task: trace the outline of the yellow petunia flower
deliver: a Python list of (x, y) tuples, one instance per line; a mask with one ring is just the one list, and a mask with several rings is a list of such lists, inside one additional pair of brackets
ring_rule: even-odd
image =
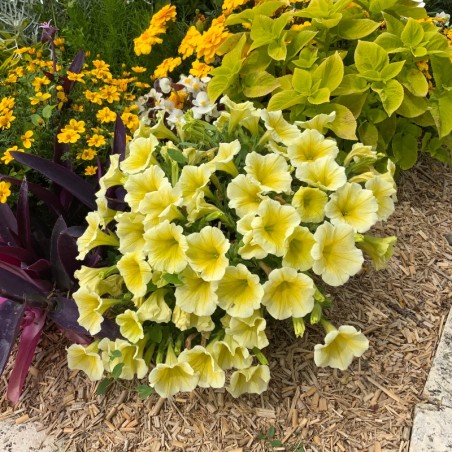
[(238, 103), (233, 102), (226, 94), (220, 99), (220, 103), (224, 104), (229, 114), (228, 127), (228, 132), (231, 134), (239, 125), (249, 130), (253, 136), (258, 134), (258, 124), (260, 116), (259, 111), (255, 107), (253, 103), (249, 101)]
[(136, 311), (128, 309), (121, 314), (118, 314), (115, 319), (116, 322), (119, 326), (121, 335), (135, 345), (139, 340), (144, 338), (144, 334), (143, 327), (142, 323)]
[(357, 331), (355, 327), (346, 325), (342, 326), (337, 330), (331, 325), (327, 329), (327, 333), (324, 344), (317, 344), (314, 348), (314, 358), (315, 364), (319, 367), (325, 367), (327, 366), (341, 370), (346, 370), (351, 363), (354, 357), (360, 357), (369, 348), (369, 342), (362, 332)]
[(235, 398), (237, 398), (244, 393), (257, 394), (261, 394), (266, 391), (270, 380), (270, 371), (268, 366), (264, 365), (259, 365), (235, 371), (231, 376), (229, 385), (225, 389)]
[(11, 187), (11, 183), (3, 181), (0, 181), (0, 203), (6, 203), (6, 202), (8, 198), (11, 194), (10, 187)]
[(206, 388), (210, 387), (217, 388), (223, 387), (225, 382), (225, 373), (219, 366), (212, 355), (203, 347), (199, 345), (197, 345), (191, 349), (185, 349), (179, 356), (178, 361), (188, 363), (193, 370), (197, 373), (199, 377), (198, 386)]
[(323, 190), (332, 191), (336, 190), (347, 182), (347, 178), (345, 172), (345, 168), (337, 164), (337, 162), (330, 155), (316, 160), (313, 162), (307, 162), (300, 165), (296, 170), (296, 177), (301, 181), (305, 182), (309, 185), (320, 188)]
[(324, 208), (328, 201), (328, 194), (317, 188), (305, 187), (301, 187), (294, 195), (292, 199), (292, 204), (296, 209), (303, 223), (319, 223), (323, 221), (325, 214)]
[(254, 241), (253, 236), (253, 232), (252, 223), (256, 216), (254, 213), (249, 213), (241, 218), (237, 223), (237, 231), (243, 235), (242, 241), (244, 245), (238, 250), (241, 257), (245, 259), (250, 259), (254, 258), (259, 259), (263, 259), (269, 254), (266, 250)]
[(292, 234), (287, 238), (287, 250), (283, 257), (282, 264), (286, 267), (290, 267), (300, 271), (306, 271), (313, 267), (313, 259), (311, 255), (311, 251), (315, 241), (313, 234), (306, 227), (296, 226)]
[(175, 187), (181, 192), (184, 202), (188, 202), (197, 197), (199, 193), (203, 192), (210, 180), (210, 176), (212, 175), (212, 169), (206, 164), (202, 164), (198, 166), (187, 165), (183, 167), (178, 181)]
[(188, 263), (187, 253), (188, 247), (187, 240), (183, 233), (183, 228), (166, 220), (156, 226), (148, 229), (144, 234), (145, 246), (144, 250), (148, 257), (148, 261), (153, 268), (159, 271), (163, 271), (172, 274), (176, 274), (184, 270)]
[(164, 289), (160, 289), (155, 291), (142, 303), (137, 312), (138, 317), (141, 322), (150, 321), (158, 323), (166, 323), (170, 321), (172, 316), (172, 312), (168, 305), (166, 304), (165, 299), (165, 294), (168, 292)]
[(147, 138), (139, 137), (132, 141), (129, 146), (129, 155), (122, 161), (120, 166), (122, 171), (128, 174), (135, 174), (145, 170), (149, 165), (157, 163), (153, 155), (158, 145), (158, 140), (155, 136), (151, 135)]
[(269, 345), (269, 342), (265, 333), (266, 325), (266, 320), (261, 315), (260, 310), (256, 310), (253, 315), (247, 318), (236, 318), (234, 317), (230, 318), (229, 323), (225, 328), (226, 334), (233, 336), (236, 342), (241, 346), (251, 349), (255, 347), (262, 349)]
[(177, 286), (175, 290), (176, 306), (180, 307), (182, 310), (188, 313), (193, 313), (198, 316), (209, 316), (213, 314), (217, 307), (218, 298), (216, 294), (216, 290), (218, 286), (218, 281), (207, 281), (199, 277), (191, 268), (187, 267), (181, 275), (183, 282), (182, 286)]
[(393, 197), (395, 196), (396, 192), (393, 183), (389, 181), (382, 176), (376, 176), (365, 182), (365, 188), (372, 191), (374, 197), (376, 198), (378, 206), (377, 217), (378, 215), (378, 220), (387, 220), (392, 213), (393, 213), (395, 209)]
[(119, 250), (121, 254), (134, 251), (140, 251), (144, 250), (145, 240), (143, 236), (144, 232), (143, 222), (144, 220), (144, 216), (137, 212), (121, 212), (115, 215), (115, 219), (117, 222), (116, 229), (116, 233), (119, 239)]
[(285, 267), (273, 270), (269, 275), (268, 280), (263, 286), (264, 292), (262, 303), (272, 317), (279, 320), (283, 320), (292, 317), (303, 317), (312, 311), (314, 304), (314, 300), (313, 296), (315, 291), (314, 284), (311, 278), (304, 274), (298, 272), (292, 268)]
[(264, 198), (261, 185), (254, 179), (241, 173), (229, 183), (227, 187), (227, 196), (229, 200), (228, 207), (235, 209), (238, 216), (243, 217), (248, 214), (255, 212)]
[(272, 191), (278, 193), (290, 193), (292, 178), (289, 171), (289, 167), (285, 159), (281, 155), (273, 154), (262, 155), (255, 152), (251, 152), (246, 156), (245, 163), (245, 170), (247, 175), (258, 182), (263, 192), (268, 192)]
[(346, 183), (330, 196), (330, 200), (325, 207), (325, 213), (330, 219), (332, 224), (335, 225), (343, 223), (348, 224), (354, 228), (355, 232), (365, 232), (378, 221), (378, 217), (377, 213), (378, 207), (378, 203), (371, 190), (363, 189), (358, 183)]
[(209, 226), (205, 226), (199, 233), (193, 233), (187, 237), (188, 248), (186, 253), (190, 266), (200, 274), (201, 278), (207, 281), (218, 281), (224, 276), (226, 269), (229, 263), (226, 254), (230, 247), (230, 243), (219, 228)]
[(198, 316), (192, 313), (188, 313), (182, 310), (179, 306), (175, 306), (172, 315), (171, 320), (178, 329), (182, 331), (185, 331), (191, 328), (195, 328), (199, 332), (209, 332), (215, 330), (215, 324), (210, 316)]
[(214, 158), (208, 162), (208, 165), (213, 167), (215, 171), (223, 171), (229, 174), (234, 177), (238, 175), (238, 171), (233, 161), (234, 156), (238, 154), (241, 148), (239, 140), (235, 140), (229, 143), (220, 143), (216, 154)]
[(250, 367), (252, 363), (253, 359), (247, 348), (239, 345), (232, 336), (226, 334), (222, 341), (216, 341), (208, 344), (207, 348), (211, 353), (218, 364), (224, 371), (232, 368), (241, 369)]
[(139, 211), (146, 215), (147, 221), (152, 220), (156, 220), (157, 223), (165, 220), (171, 221), (177, 218), (183, 218), (182, 214), (178, 211), (177, 206), (181, 206), (182, 199), (178, 190), (172, 188), (170, 184), (163, 184), (158, 190), (147, 193), (144, 197), (139, 206)]
[(218, 288), (216, 292), (218, 297), (218, 305), (233, 317), (244, 318), (250, 317), (256, 309), (259, 309), (264, 292), (264, 290), (259, 281), (259, 277), (251, 273), (244, 265), (240, 263), (235, 267), (231, 266), (227, 267), (224, 277), (219, 281)]
[(147, 285), (150, 281), (152, 277), (152, 272), (151, 268), (140, 251), (135, 251), (124, 254), (117, 263), (117, 267), (124, 280), (125, 284), (134, 297), (141, 297), (145, 295), (147, 290)]
[(295, 121), (294, 124), (300, 127), (308, 129), (314, 129), (318, 131), (322, 134), (326, 132), (328, 127), (327, 125), (332, 122), (336, 119), (336, 112), (332, 112), (329, 114), (319, 114), (307, 121)]
[(327, 222), (319, 226), (314, 234), (316, 242), (312, 247), (311, 254), (314, 260), (313, 270), (317, 275), (321, 275), (323, 281), (332, 286), (339, 286), (345, 283), (352, 276), (359, 272), (364, 261), (362, 252), (355, 247), (354, 229), (345, 223), (341, 223), (335, 226)]
[(67, 359), (69, 370), (82, 370), (88, 377), (92, 381), (98, 381), (102, 379), (104, 372), (104, 367), (98, 351), (98, 342), (96, 341), (87, 346), (85, 346), (78, 344), (72, 344), (67, 350)]
[(372, 265), (376, 270), (380, 270), (386, 267), (388, 260), (392, 257), (397, 239), (395, 236), (381, 238), (358, 234), (355, 237), (356, 245), (362, 250), (372, 259)]
[(301, 133), (297, 126), (291, 124), (285, 120), (281, 111), (274, 111), (270, 112), (264, 109), (260, 113), (262, 119), (268, 132), (260, 140), (264, 141), (270, 137), (277, 142), (280, 142), (288, 146), (295, 141), (299, 139)]

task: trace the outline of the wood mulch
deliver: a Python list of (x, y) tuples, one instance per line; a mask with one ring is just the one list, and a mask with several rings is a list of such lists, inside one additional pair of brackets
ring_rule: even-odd
[[(371, 342), (371, 348), (345, 372), (316, 368), (313, 362), (313, 346), (324, 338), (319, 329), (311, 328), (302, 339), (294, 339), (290, 323), (279, 323), (271, 327), (271, 346), (265, 351), (270, 363), (272, 379), (268, 391), (261, 396), (243, 396), (236, 400), (223, 390), (200, 390), (164, 401), (155, 394), (143, 402), (134, 390), (134, 384), (116, 384), (103, 396), (95, 396), (96, 384), (89, 382), (81, 373), (69, 371), (66, 366), (64, 347), (68, 345), (56, 331), (47, 332), (43, 339), (23, 397), (16, 407), (10, 407), (4, 398), (5, 378), (0, 381), (0, 419), (10, 419), (18, 423), (35, 422), (55, 439), (55, 450), (62, 451), (263, 451), (348, 451), (408, 451), (414, 405), (422, 400), (422, 393), (444, 322), (452, 303), (452, 173), (450, 168), (428, 159), (424, 159), (400, 178), (396, 211), (388, 222), (373, 229), (375, 235), (397, 235), (398, 242), (394, 256), (386, 269), (376, 272), (369, 265), (345, 286), (334, 290), (335, 303), (329, 317), (336, 325), (351, 324), (364, 331)], [(272, 439), (261, 439), (268, 433), (275, 429)]]

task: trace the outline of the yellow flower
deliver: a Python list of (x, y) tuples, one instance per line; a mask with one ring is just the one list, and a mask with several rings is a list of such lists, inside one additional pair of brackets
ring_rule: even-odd
[(249, 1), (247, 0), (224, 0), (222, 6), (223, 14), (227, 16), (228, 15), (241, 6), (247, 3)]
[(180, 57), (174, 58), (171, 57), (164, 60), (155, 70), (153, 74), (152, 79), (160, 78), (165, 77), (169, 74), (177, 67), (182, 63), (182, 61)]
[(142, 324), (138, 316), (137, 312), (127, 309), (124, 313), (117, 315), (115, 321), (119, 325), (121, 334), (124, 338), (128, 339), (133, 344), (137, 343), (139, 340), (144, 338), (144, 333)]
[(209, 64), (213, 62), (215, 57), (216, 52), (218, 48), (227, 38), (231, 34), (225, 30), (224, 21), (224, 16), (220, 16), (212, 21), (210, 28), (203, 33), (199, 39), (196, 50), (198, 59), (203, 58), (205, 63)]
[(377, 153), (372, 146), (367, 146), (360, 143), (355, 143), (345, 158), (343, 165), (347, 166), (353, 161), (357, 162), (362, 159), (371, 159), (376, 162), (377, 158)]
[(269, 343), (265, 333), (266, 325), (266, 321), (261, 315), (260, 310), (256, 310), (251, 317), (243, 318), (236, 318), (234, 317), (230, 318), (229, 324), (225, 328), (226, 334), (233, 336), (239, 345), (251, 349), (255, 347), (261, 349), (266, 347)]
[(327, 222), (319, 226), (314, 234), (316, 242), (312, 247), (311, 254), (314, 259), (313, 270), (317, 275), (321, 275), (322, 279), (328, 284), (332, 286), (339, 286), (345, 283), (352, 276), (359, 272), (364, 261), (362, 252), (355, 247), (354, 231), (352, 227), (344, 223), (341, 223), (335, 226)]
[(171, 346), (170, 346), (167, 353), (166, 364), (160, 363), (153, 369), (149, 375), (149, 383), (161, 397), (165, 398), (170, 397), (179, 392), (190, 392), (194, 390), (198, 383), (199, 377), (192, 367), (186, 362), (178, 362), (178, 361)]
[(187, 165), (183, 167), (180, 177), (175, 188), (180, 189), (184, 202), (190, 202), (200, 194), (206, 186), (210, 180), (210, 177), (212, 173), (212, 169), (206, 164), (198, 166)]
[(395, 210), (393, 196), (395, 195), (396, 191), (393, 184), (383, 177), (381, 176), (376, 176), (366, 181), (365, 185), (366, 189), (371, 190), (378, 203), (378, 208), (377, 215), (379, 220), (387, 220), (394, 211)]
[(118, 92), (118, 88), (115, 86), (109, 85), (107, 85), (100, 89), (99, 93), (100, 97), (110, 103), (116, 102), (120, 100), (120, 95)]
[(7, 199), (11, 194), (11, 193), (10, 189), (11, 183), (3, 181), (0, 181), (0, 203), (6, 203)]
[(107, 123), (112, 122), (116, 120), (116, 113), (108, 108), (109, 107), (105, 107), (97, 112), (96, 114), (96, 118), (102, 123)]
[(137, 56), (142, 55), (146, 55), (150, 53), (153, 45), (162, 43), (163, 41), (162, 39), (155, 36), (161, 32), (161, 30), (152, 30), (148, 28), (137, 38), (134, 39), (134, 51)]
[(112, 372), (118, 364), (122, 365), (121, 374), (120, 372), (119, 378), (128, 380), (132, 380), (136, 377), (140, 379), (144, 378), (148, 372), (148, 368), (142, 356), (143, 354), (143, 345), (140, 341), (138, 344), (131, 344), (127, 341), (120, 339), (113, 341), (107, 338), (103, 338), (98, 344), (99, 350), (102, 350), (102, 359), (106, 372)]
[(27, 149), (29, 149), (34, 141), (36, 140), (32, 138), (33, 136), (33, 131), (29, 130), (27, 130), (20, 138), (22, 141), (23, 147)]
[(238, 216), (242, 217), (250, 213), (254, 213), (257, 209), (264, 198), (260, 184), (252, 178), (243, 174), (240, 174), (229, 183), (227, 187), (227, 196), (229, 200), (228, 206), (235, 209)]
[(324, 210), (325, 206), (328, 201), (328, 197), (326, 193), (317, 188), (305, 187), (301, 187), (295, 194), (292, 199), (292, 204), (296, 209), (300, 216), (302, 223), (319, 223), (323, 221), (325, 214)]
[(98, 227), (102, 221), (101, 216), (96, 212), (89, 212), (86, 217), (86, 221), (88, 222), (88, 226), (84, 233), (77, 239), (77, 243), (79, 254), (77, 257), (78, 260), (83, 260), (89, 251), (95, 247), (104, 245), (115, 246), (119, 245), (117, 237), (110, 231), (104, 232)]
[(293, 166), (298, 167), (305, 162), (311, 162), (323, 157), (330, 156), (335, 159), (339, 151), (336, 141), (331, 139), (326, 139), (321, 133), (314, 129), (308, 129), (301, 133), (300, 137), (289, 145), (287, 149), (288, 155)]
[(132, 133), (139, 128), (139, 117), (136, 115), (132, 113), (128, 112), (124, 112), (121, 116), (121, 118), (124, 124)]
[(196, 50), (199, 41), (201, 37), (201, 35), (195, 26), (191, 26), (187, 31), (185, 36), (182, 40), (178, 49), (178, 53), (181, 55), (183, 59), (190, 57)]
[(96, 175), (98, 167), (90, 165), (85, 168), (85, 170), (84, 174), (88, 176)]
[(106, 140), (104, 136), (102, 135), (97, 134), (93, 134), (87, 141), (87, 143), (89, 146), (100, 147), (106, 144)]
[(172, 315), (171, 320), (178, 329), (185, 331), (191, 328), (195, 328), (199, 332), (209, 332), (215, 330), (215, 325), (210, 316), (198, 316), (192, 313), (188, 313), (182, 310), (179, 306), (175, 306)]
[(213, 70), (213, 66), (210, 66), (198, 60), (195, 60), (192, 64), (192, 66), (189, 72), (193, 76), (201, 78), (205, 77)]
[(244, 393), (257, 394), (262, 394), (267, 389), (270, 378), (270, 371), (268, 366), (264, 365), (258, 365), (248, 368), (235, 371), (231, 376), (229, 385), (225, 389), (235, 398), (237, 398)]
[(193, 233), (187, 237), (188, 248), (186, 252), (190, 266), (196, 271), (200, 273), (201, 278), (207, 281), (216, 281), (221, 279), (224, 275), (229, 262), (226, 256), (226, 252), (230, 249), (230, 244), (221, 230), (215, 227), (206, 226), (198, 233)]
[(351, 363), (354, 357), (360, 357), (369, 348), (369, 342), (362, 332), (358, 332), (354, 326), (343, 325), (337, 330), (333, 327), (327, 329), (327, 333), (324, 344), (316, 344), (314, 350), (314, 358), (315, 364), (319, 367), (324, 367), (328, 366), (334, 368), (342, 370), (346, 370)]
[(104, 367), (100, 356), (98, 352), (98, 342), (93, 342), (91, 345), (85, 346), (78, 344), (72, 344), (67, 350), (67, 359), (69, 370), (81, 370), (86, 373), (86, 374), (91, 381), (97, 381), (102, 379), (104, 372)]
[(188, 363), (193, 370), (197, 373), (199, 377), (198, 386), (206, 388), (210, 387), (217, 388), (223, 388), (225, 381), (225, 372), (219, 367), (214, 358), (205, 348), (199, 345), (197, 345), (191, 349), (184, 350), (179, 356), (178, 361)]
[(287, 238), (287, 250), (283, 257), (282, 262), (283, 266), (290, 267), (302, 271), (306, 271), (313, 267), (313, 259), (311, 255), (311, 250), (315, 242), (314, 236), (307, 227), (296, 226), (293, 233)]
[(346, 183), (330, 196), (330, 200), (325, 207), (325, 213), (330, 219), (333, 225), (344, 223), (348, 224), (354, 228), (355, 232), (365, 232), (378, 221), (377, 211), (378, 209), (378, 203), (371, 190), (363, 189), (358, 183)]
[(264, 293), (264, 289), (259, 282), (259, 277), (251, 273), (244, 265), (240, 263), (235, 267), (231, 266), (227, 267), (224, 277), (218, 282), (218, 288), (216, 292), (218, 297), (218, 305), (228, 313), (231, 317), (246, 318), (252, 316), (255, 310), (260, 308), (261, 301)]
[(333, 111), (329, 114), (319, 114), (307, 121), (295, 121), (295, 124), (300, 127), (308, 129), (314, 129), (321, 133), (321, 134), (325, 134), (328, 127), (327, 124), (332, 123), (336, 118), (336, 112)]
[(177, 207), (183, 202), (179, 192), (168, 183), (168, 185), (164, 184), (158, 191), (153, 191), (146, 194), (144, 198), (140, 203), (139, 208), (140, 212), (146, 215), (146, 221), (155, 221), (156, 224), (165, 220), (171, 221), (177, 218), (181, 218), (184, 216), (178, 211)]
[(87, 160), (92, 160), (97, 154), (98, 153), (94, 150), (90, 148), (86, 148), (88, 149), (84, 149), (81, 153), (80, 152), (77, 156), (78, 159)]
[(152, 164), (156, 163), (153, 153), (158, 145), (158, 139), (154, 136), (150, 134), (149, 138), (138, 137), (131, 142), (129, 146), (129, 154), (126, 159), (121, 162), (121, 170), (128, 174), (135, 174), (144, 170), (152, 163)]
[(273, 318), (280, 320), (284, 320), (290, 317), (303, 317), (312, 311), (314, 304), (314, 300), (313, 296), (315, 291), (314, 284), (311, 278), (304, 274), (298, 273), (295, 269), (287, 267), (273, 270), (270, 274), (267, 282), (263, 285), (264, 293), (262, 303)]
[(76, 143), (80, 137), (80, 134), (73, 130), (74, 129), (63, 128), (60, 133), (57, 134), (58, 142), (61, 143)]
[(143, 221), (144, 221), (144, 216), (137, 212), (122, 212), (115, 215), (115, 219), (117, 222), (116, 229), (116, 233), (119, 239), (119, 250), (121, 254), (134, 251), (142, 251), (145, 245)]
[(376, 270), (380, 270), (386, 267), (388, 261), (392, 256), (394, 251), (394, 247), (397, 241), (397, 238), (393, 236), (381, 238), (358, 234), (357, 233), (355, 240), (358, 247), (371, 257), (373, 266)]
[(151, 268), (140, 251), (135, 251), (124, 254), (118, 262), (117, 265), (119, 271), (124, 280), (125, 284), (134, 297), (141, 297), (145, 295), (147, 290), (147, 285), (150, 281), (152, 277), (152, 272)]
[(17, 118), (13, 115), (13, 111), (11, 110), (7, 110), (9, 111), (5, 111), (1, 117), (0, 115), (0, 128), (10, 129), (11, 123)]
[(14, 157), (9, 153), (13, 151), (20, 152), (24, 152), (24, 150), (23, 149), (19, 149), (18, 146), (12, 146), (6, 150), (0, 160), (2, 160), (6, 166), (7, 165), (12, 161), (15, 159), (14, 158)]
[(232, 336), (226, 334), (223, 340), (209, 343), (207, 348), (212, 354), (215, 360), (223, 370), (234, 368), (238, 369), (247, 368), (251, 366), (253, 359), (247, 348), (239, 345)]
[(269, 199), (265, 199), (260, 205), (257, 211), (257, 216), (252, 220), (251, 225), (253, 231), (252, 236), (255, 243), (263, 248), (268, 253), (278, 256), (283, 256), (287, 248), (287, 238), (293, 233), (294, 229), (300, 222), (300, 218), (294, 207), (287, 205), (282, 205), (276, 201)]
[(187, 267), (181, 275), (183, 281), (183, 285), (177, 286), (175, 290), (176, 306), (178, 306), (187, 313), (193, 313), (198, 316), (209, 316), (215, 312), (217, 305), (218, 298), (215, 292), (218, 286), (218, 281), (206, 281), (198, 276), (190, 267)]
[(68, 70), (67, 75), (68, 80), (73, 81), (77, 81), (85, 84), (84, 75), (83, 73), (76, 73), (69, 71)]
[(245, 259), (250, 259), (254, 258), (259, 259), (263, 259), (269, 254), (266, 250), (254, 241), (252, 223), (255, 218), (255, 213), (250, 213), (243, 216), (237, 223), (237, 231), (243, 235), (243, 246), (238, 250), (241, 257)]
[(145, 242), (145, 246), (144, 250), (148, 257), (148, 261), (153, 268), (160, 271), (164, 271), (168, 273), (175, 274), (184, 270), (188, 263), (186, 254), (188, 247), (187, 240), (183, 233), (183, 228), (166, 220), (156, 226), (148, 229), (144, 235)]
[(245, 170), (249, 176), (258, 182), (263, 192), (273, 191), (277, 193), (285, 192), (286, 193), (290, 192), (290, 188), (292, 180), (287, 162), (281, 155), (273, 154), (262, 155), (255, 152), (251, 152), (246, 156), (245, 163), (246, 161)]
[(167, 22), (174, 21), (176, 17), (176, 6), (169, 4), (162, 7), (159, 11), (155, 13), (151, 19), (150, 26), (149, 28), (153, 29), (153, 28), (166, 30), (166, 26)]
[(97, 92), (93, 92), (89, 90), (85, 90), (87, 91), (84, 91), (85, 98), (91, 102), (91, 103), (95, 103), (99, 105), (102, 105), (102, 100), (101, 95)]
[(228, 132), (231, 133), (235, 130), (238, 125), (246, 128), (254, 135), (258, 134), (259, 111), (255, 108), (253, 103), (249, 101), (238, 103), (233, 102), (226, 94), (220, 99), (220, 103), (224, 104), (230, 116), (229, 117)]
[(281, 111), (274, 111), (270, 112), (265, 109), (261, 110), (261, 118), (263, 119), (266, 128), (271, 138), (276, 141), (284, 144), (287, 146), (296, 140), (298, 140), (301, 134), (297, 126), (294, 125), (287, 122), (284, 118)]
[(159, 289), (154, 292), (142, 303), (137, 312), (138, 317), (141, 322), (150, 321), (160, 323), (166, 323), (170, 321), (172, 316), (172, 312), (168, 305), (166, 304), (165, 299), (166, 289)]
[(42, 102), (44, 102), (52, 96), (48, 93), (37, 92), (35, 96), (29, 98), (30, 100), (31, 105), (38, 105)]
[(146, 72), (147, 69), (145, 67), (139, 66), (135, 66), (131, 68), (133, 72), (137, 73), (141, 73)]
[(330, 155), (316, 160), (313, 162), (307, 162), (300, 165), (296, 171), (296, 177), (300, 180), (310, 185), (323, 189), (323, 190), (334, 191), (346, 183), (347, 179), (344, 167), (337, 164), (335, 160)]
[(42, 85), (47, 85), (51, 83), (50, 79), (47, 77), (46, 76), (40, 77), (36, 76), (34, 79), (31, 83), (31, 84), (34, 88), (36, 93), (37, 93), (41, 91)]

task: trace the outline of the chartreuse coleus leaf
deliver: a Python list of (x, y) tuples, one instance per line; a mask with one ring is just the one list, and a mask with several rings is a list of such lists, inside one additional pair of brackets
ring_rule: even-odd
[(340, 21), (337, 27), (337, 33), (339, 37), (345, 39), (349, 40), (353, 40), (360, 39), (367, 36), (377, 29), (380, 25), (380, 23), (369, 19), (358, 19), (348, 18)]
[(335, 2), (332, 0), (310, 0), (308, 7), (294, 13), (294, 16), (309, 18), (311, 18), (313, 23), (326, 28), (333, 28), (341, 21), (342, 17), (341, 11), (350, 3), (348, 0), (339, 0)]
[(383, 107), (389, 116), (393, 113), (399, 108), (403, 101), (404, 97), (404, 90), (402, 85), (396, 80), (392, 79), (387, 82), (374, 82), (371, 86), (372, 90), (376, 92), (382, 101)]
[(282, 7), (282, 6), (286, 6), (286, 2), (282, 1), (274, 0), (276, 1), (269, 1), (262, 3), (258, 5), (253, 8), (248, 8), (244, 10), (237, 14), (232, 14), (227, 18), (225, 22), (226, 26), (241, 24), (245, 22), (249, 23), (253, 23), (254, 17), (261, 15), (269, 17), (273, 15), (275, 11)]

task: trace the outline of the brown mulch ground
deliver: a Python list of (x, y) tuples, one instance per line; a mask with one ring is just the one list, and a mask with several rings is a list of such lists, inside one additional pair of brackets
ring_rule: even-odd
[[(118, 383), (104, 396), (95, 396), (96, 387), (79, 373), (67, 370), (64, 349), (65, 343), (57, 332), (49, 332), (44, 337), (23, 398), (13, 410), (3, 396), (0, 400), (0, 419), (14, 419), (17, 423), (35, 421), (56, 438), (55, 450), (62, 451), (269, 451), (274, 450), (305, 451), (408, 451), (414, 405), (422, 400), (422, 392), (441, 331), (452, 303), (452, 170), (426, 158), (413, 169), (405, 173), (399, 182), (398, 203), (395, 213), (387, 223), (373, 229), (375, 235), (396, 235), (398, 239), (396, 252), (387, 269), (377, 272), (370, 267), (334, 293), (336, 302), (329, 317), (337, 326), (347, 323), (362, 329), (370, 340), (371, 348), (345, 372), (315, 368), (312, 349), (324, 336), (316, 329), (310, 329), (303, 339), (294, 339), (290, 324), (281, 323), (271, 328), (272, 344), (265, 352), (270, 362), (272, 378), (268, 392), (260, 396), (244, 396), (236, 400), (223, 390), (201, 390), (166, 401), (155, 395), (143, 402), (133, 390), (133, 385), (122, 386)], [(258, 435), (267, 433), (272, 425), (276, 428), (273, 440), (279, 440), (283, 446), (273, 447), (270, 440), (260, 439)], [(5, 381), (5, 377), (0, 382), (0, 394), (4, 394)]]

